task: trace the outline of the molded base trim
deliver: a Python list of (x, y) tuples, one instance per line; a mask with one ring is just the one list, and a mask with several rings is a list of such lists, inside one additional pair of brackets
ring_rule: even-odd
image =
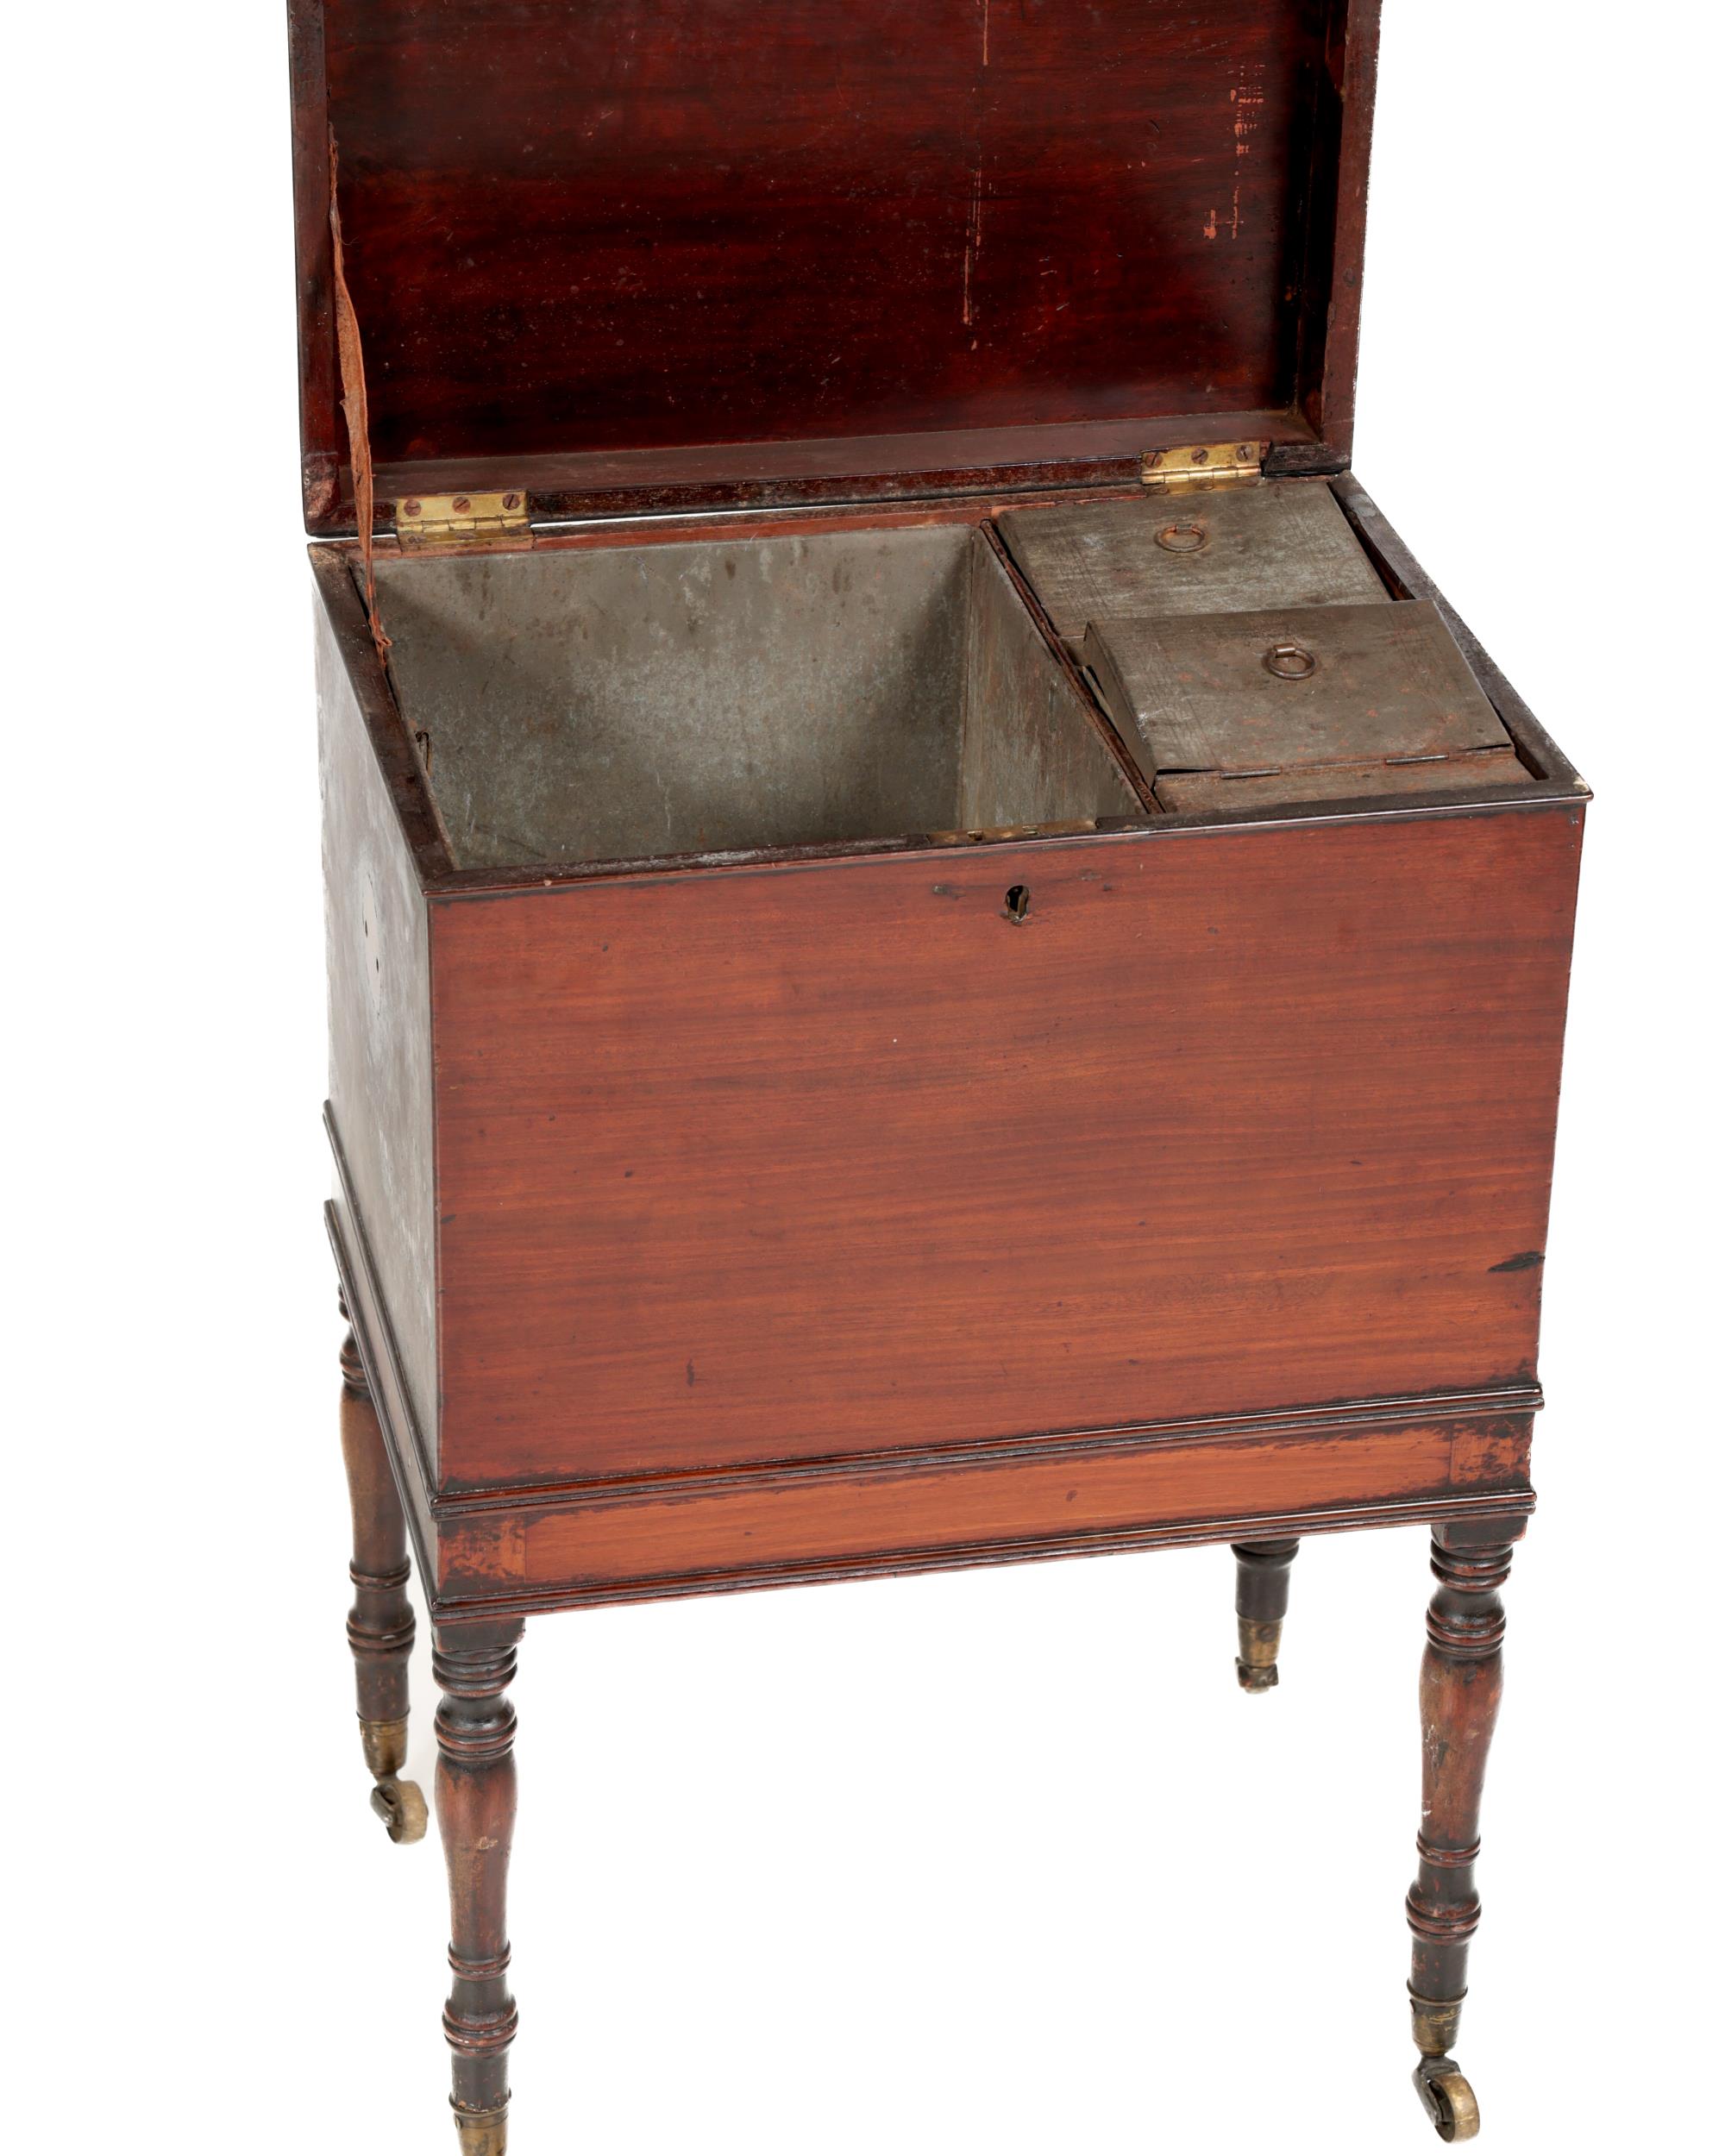
[[(1298, 1410), (1243, 1420), (1060, 1435), (935, 1452), (445, 1495), (432, 1491), (423, 1438), (415, 1427), (351, 1201), (325, 1208), (332, 1246), (407, 1512), (434, 1616), (470, 1618), (1154, 1548), (1532, 1512), (1527, 1464), (1537, 1386)], [(1064, 1516), (1074, 1526), (1051, 1533), (1045, 1523)]]

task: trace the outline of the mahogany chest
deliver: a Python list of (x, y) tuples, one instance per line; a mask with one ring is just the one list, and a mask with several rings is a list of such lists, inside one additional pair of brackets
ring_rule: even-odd
[(451, 1869), (455, 2112), (468, 2156), (503, 2150), (514, 2018), (503, 1908), (513, 1789), (508, 1685), (526, 1617), (593, 1603), (1202, 1540), (1236, 1547), (1242, 1686), (1270, 1686), (1296, 1539), (1327, 1530), (1429, 1521), (1438, 1576), (1423, 1680), (1427, 1783), (1411, 1919), (1418, 2088), (1444, 2138), (1467, 2139), (1478, 2115), (1453, 2059), (1509, 1555), (1527, 1515), (1540, 1287), (1584, 787), (1352, 475), (1352, 413), (1377, 29), (1376, 0), (291, 0), (305, 513), (316, 580), (330, 995), (331, 1234), (352, 1332), (343, 1365), (362, 1733), (392, 1834), (424, 1828), (404, 1765), (410, 1541), (437, 1640), (440, 1821)]

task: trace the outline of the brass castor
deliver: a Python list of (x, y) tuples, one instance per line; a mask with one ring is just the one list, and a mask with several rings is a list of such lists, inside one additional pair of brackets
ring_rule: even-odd
[(1471, 2087), (1453, 2060), (1448, 2056), (1423, 2057), (1414, 2074), (1415, 2088), (1440, 2138), (1446, 2143), (1471, 2140), (1479, 2134), (1480, 2115)]
[(1297, 1540), (1289, 1539), (1233, 1545), (1236, 1564), (1235, 1611), (1238, 1621), (1239, 1652), (1236, 1664), (1238, 1682), (1245, 1692), (1259, 1695), (1276, 1687), (1279, 1678), (1277, 1662), (1283, 1620), (1289, 1604), (1289, 1570), (1299, 1547)]
[(371, 1792), (371, 1807), (384, 1821), (392, 1843), (410, 1844), (423, 1839), (428, 1829), (428, 1806), (419, 1786), (411, 1781), (401, 1781), (392, 1776), (380, 1780)]
[(458, 2106), (454, 2109), (460, 2144), (460, 2156), (505, 2156), (507, 2135), (507, 2113), (505, 2109), (482, 2113), (466, 2111)]
[(376, 1784), (371, 1795), (372, 1808), (384, 1821), (392, 1844), (411, 1844), (423, 1839), (427, 1833), (429, 1814), (424, 1796), (416, 1783), (400, 1778), (405, 1763), (407, 1722), (404, 1718), (388, 1721), (361, 1721), (361, 1727), (365, 1758)]
[(1249, 1693), (1262, 1693), (1279, 1684), (1277, 1658), (1283, 1626), (1282, 1620), (1266, 1620), (1241, 1617), (1238, 1620), (1239, 1651), (1236, 1664), (1238, 1681), (1242, 1689)]

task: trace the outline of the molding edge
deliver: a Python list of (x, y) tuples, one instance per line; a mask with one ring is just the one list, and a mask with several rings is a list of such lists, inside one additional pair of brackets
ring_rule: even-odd
[(354, 1202), (337, 1131), (326, 1104), (325, 1115), (342, 1199), (325, 1204), (326, 1225), (366, 1375), (405, 1511), (432, 1621), (514, 1619), (560, 1608), (589, 1607), (1149, 1550), (1490, 1517), (1526, 1518), (1534, 1510), (1535, 1492), (1526, 1483), (1371, 1504), (1249, 1514), (1159, 1525), (899, 1551), (862, 1557), (789, 1560), (757, 1567), (463, 1596), (440, 1594), (439, 1531), (468, 1519), (514, 1512), (550, 1512), (733, 1489), (842, 1483), (880, 1476), (1020, 1463), (1038, 1457), (1103, 1455), (1162, 1442), (1191, 1444), (1348, 1434), (1419, 1421), (1530, 1419), (1544, 1402), (1537, 1382), (1471, 1392), (1409, 1395), (1239, 1417), (994, 1440), (989, 1444), (562, 1483), (439, 1494), (403, 1377), (390, 1319), (377, 1289), (363, 1221)]

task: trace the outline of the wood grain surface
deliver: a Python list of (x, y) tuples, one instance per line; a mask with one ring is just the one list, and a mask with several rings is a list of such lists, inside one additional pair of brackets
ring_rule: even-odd
[(1580, 824), (1574, 805), (1302, 828), (1187, 830), (548, 887), (432, 903), (443, 1478), (447, 1489), (857, 1453), (1502, 1383), (1532, 1377)]
[(1264, 774), (1168, 774), (1157, 780), (1154, 791), (1156, 801), (1170, 812), (1226, 815), (1258, 806), (1417, 795), (1455, 790), (1474, 794), (1484, 788), (1527, 787), (1534, 781), (1512, 748), (1506, 746), (1466, 750), (1440, 760), (1403, 764), (1364, 762), (1298, 767)]
[(653, 1488), (453, 1514), (441, 1531), (438, 1594), (446, 1600), (602, 1601), (743, 1585), (1126, 1549), (1159, 1540), (1224, 1539), (1241, 1520), (1300, 1519), (1346, 1526), (1358, 1516), (1432, 1518), (1462, 1498), (1527, 1506), (1527, 1417), (1371, 1421), (1229, 1437), (1152, 1435), (1089, 1447), (1026, 1447), (1022, 1458), (994, 1457)]
[(1427, 600), (1114, 620), (1088, 630), (1081, 659), (1118, 731), (1137, 747), (1160, 805), (1175, 812), (1269, 801), (1532, 782), (1435, 605)]
[(1486, 1394), (1358, 1403), (1330, 1409), (962, 1449), (509, 1491), (439, 1494), (398, 1377), (398, 1357), (350, 1200), (325, 1207), (333, 1254), (405, 1503), (427, 1601), (434, 1617), (505, 1619), (557, 1608), (1285, 1535), (1532, 1511), (1528, 1465), (1536, 1385)]
[[(824, 473), (1131, 455), (1139, 423), (1181, 415), (1202, 440), (1226, 417), (1251, 412), (1271, 435), (1346, 452), (1377, 0), (1209, 0), (1191, 8), (1007, 6), (999, 0), (292, 0), (306, 511), (316, 530), (352, 528), (336, 398), (327, 209), (329, 132), (340, 147), (348, 279), (366, 348), (380, 493), (417, 470), (420, 486), (483, 484), (486, 461), (610, 457), (612, 484), (693, 478), (718, 450), (739, 483), (800, 459), (735, 454), (737, 445), (809, 445)], [(858, 461), (845, 442), (901, 444)], [(966, 454), (959, 441), (1021, 435)]]
[(1113, 622), (1087, 636), (1083, 654), (1100, 680), (1113, 686), (1107, 708), (1142, 738), (1156, 773), (1206, 771), (1242, 773), (1346, 761), (1439, 757), (1509, 743), (1501, 722), (1469, 672), (1452, 636), (1429, 601), (1384, 605), (1304, 607)]
[(1111, 501), (1068, 502), (1007, 510), (997, 521), (1002, 539), (1061, 636), (1076, 646), (1091, 626), (1164, 615), (1231, 614), (1266, 607), (1320, 607), (1384, 603), (1389, 594), (1327, 486), (1290, 480), (1220, 488), (1185, 496), (1151, 495)]

